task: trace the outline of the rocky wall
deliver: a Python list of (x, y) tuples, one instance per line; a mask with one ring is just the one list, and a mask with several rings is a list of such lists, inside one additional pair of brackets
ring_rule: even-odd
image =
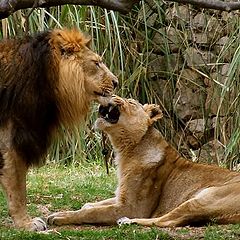
[[(153, 32), (151, 44), (152, 51), (148, 57), (147, 74), (152, 87), (157, 94), (159, 101), (163, 108), (166, 116), (164, 124), (170, 132), (170, 137), (177, 148), (191, 158), (196, 161), (221, 164), (227, 161), (224, 154), (233, 130), (236, 126), (232, 118), (236, 116), (236, 109), (232, 105), (233, 102), (239, 101), (239, 93), (236, 91), (239, 78), (239, 70), (234, 72), (235, 76), (229, 76), (233, 67), (234, 55), (237, 50), (239, 42), (239, 12), (234, 12), (228, 13), (224, 12), (207, 10), (195, 9), (191, 6), (175, 4), (171, 4), (165, 6), (165, 17), (164, 21), (165, 25), (159, 27)], [(148, 26), (157, 27), (154, 25), (158, 16), (154, 9), (154, 4), (150, 4), (149, 9), (145, 10), (147, 13)]]

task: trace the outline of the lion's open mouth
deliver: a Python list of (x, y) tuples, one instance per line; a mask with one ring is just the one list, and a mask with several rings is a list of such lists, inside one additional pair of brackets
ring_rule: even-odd
[(105, 93), (99, 93), (101, 92), (94, 91), (94, 94), (98, 96), (102, 96), (105, 97)]
[(119, 109), (117, 105), (108, 104), (107, 106), (100, 105), (99, 110), (99, 116), (107, 121), (107, 122), (112, 123), (117, 123), (119, 119), (120, 115), (120, 113)]

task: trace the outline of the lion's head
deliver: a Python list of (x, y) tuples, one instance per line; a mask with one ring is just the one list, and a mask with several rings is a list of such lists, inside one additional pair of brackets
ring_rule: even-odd
[(97, 119), (95, 124), (98, 129), (105, 131), (109, 135), (111, 140), (113, 144), (117, 142), (135, 143), (139, 142), (153, 123), (162, 117), (162, 112), (158, 105), (152, 104), (148, 104), (142, 105), (137, 101), (133, 99), (124, 99), (117, 96), (113, 96), (107, 105), (101, 105), (99, 108), (99, 118)]
[(118, 82), (117, 78), (113, 74), (105, 65), (102, 61), (101, 57), (90, 49), (90, 38), (85, 35), (76, 29), (65, 29), (61, 30), (57, 29), (51, 32), (50, 38), (49, 42), (53, 51), (54, 61), (59, 67), (59, 79), (58, 86), (56, 89), (56, 94), (58, 97), (60, 112), (62, 116), (62, 120), (68, 124), (78, 121), (80, 117), (85, 117), (89, 107), (89, 103), (94, 100), (102, 102), (104, 98), (111, 96), (115, 87), (117, 86)]

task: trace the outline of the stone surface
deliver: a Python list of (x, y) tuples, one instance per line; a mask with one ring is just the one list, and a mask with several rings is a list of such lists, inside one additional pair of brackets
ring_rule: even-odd
[(196, 157), (198, 162), (211, 164), (217, 164), (219, 165), (224, 159), (224, 147), (222, 143), (220, 141), (216, 140), (211, 140), (213, 141), (210, 141), (204, 145), (198, 150), (194, 151), (194, 153)]
[(214, 53), (207, 51), (202, 51), (198, 49), (191, 47), (190, 47), (186, 49), (184, 53), (184, 58), (187, 63), (188, 66), (191, 67), (209, 67), (214, 63), (216, 62), (216, 56)]
[(205, 104), (206, 98), (206, 96), (199, 91), (194, 91), (193, 89), (189, 88), (185, 87), (187, 88), (182, 88), (177, 91), (175, 96), (173, 100), (174, 104), (174, 109), (179, 117), (184, 120), (188, 120), (194, 118), (198, 118), (202, 117), (202, 111), (201, 111)]
[[(206, 10), (193, 8), (187, 5), (183, 5), (175, 3), (166, 3), (163, 5), (166, 9), (165, 18), (153, 33), (149, 48), (152, 53), (143, 59), (148, 59), (147, 68), (147, 78), (151, 81), (152, 91), (163, 107), (169, 118), (164, 120), (165, 132), (181, 152), (186, 156), (191, 153), (190, 148), (197, 161), (211, 163), (220, 163), (225, 158), (223, 157), (224, 147), (228, 145), (231, 135), (236, 124), (232, 118), (236, 113), (236, 104), (239, 94), (234, 91), (235, 84), (230, 78), (229, 74), (230, 64), (236, 51), (240, 37), (235, 34), (239, 27), (238, 12), (221, 12), (213, 10)], [(151, 7), (146, 9), (146, 18), (151, 30), (155, 27), (156, 17), (156, 10), (154, 1), (151, 1)], [(239, 73), (236, 60), (236, 69), (233, 76), (238, 82), (239, 78)], [(137, 50), (141, 51), (141, 45)], [(145, 41), (142, 36), (141, 41)]]

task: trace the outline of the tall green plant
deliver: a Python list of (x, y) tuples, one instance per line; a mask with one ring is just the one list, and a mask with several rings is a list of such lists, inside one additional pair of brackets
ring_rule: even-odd
[[(96, 7), (77, 6), (69, 5), (47, 9), (38, 9), (33, 12), (29, 18), (29, 29), (31, 33), (57, 27), (77, 27), (91, 35), (93, 40), (92, 46), (99, 54), (103, 56), (104, 61), (114, 73), (118, 76), (120, 84), (117, 94), (126, 97), (138, 98), (141, 103), (150, 102), (160, 103), (166, 114), (171, 119), (170, 124), (164, 124), (160, 127), (163, 133), (169, 140), (173, 139), (178, 132), (180, 127), (176, 123), (176, 117), (172, 112), (174, 109), (172, 99), (175, 93), (175, 86), (179, 76), (171, 66), (170, 44), (172, 40), (168, 36), (162, 29), (176, 28), (181, 29), (181, 49), (188, 48), (189, 44), (186, 36), (189, 31), (181, 21), (167, 23), (166, 18), (166, 6), (160, 1), (153, 0), (151, 8), (147, 3), (142, 2), (132, 10), (132, 12), (125, 16), (113, 11), (109, 11)], [(89, 117), (89, 120), (83, 128), (79, 126), (75, 133), (67, 133), (63, 130), (65, 138), (62, 140), (56, 140), (49, 154), (49, 159), (66, 163), (73, 162), (74, 164), (83, 160), (94, 161), (103, 157), (101, 153), (102, 148), (101, 133), (93, 129), (94, 120), (96, 117), (97, 105), (93, 105), (92, 112)], [(223, 108), (223, 103), (227, 98), (229, 93), (228, 89), (233, 89), (234, 101), (228, 102), (228, 111), (227, 118), (225, 123), (229, 125), (231, 130), (231, 137), (225, 141), (226, 154), (225, 161), (229, 165), (233, 165), (239, 157), (239, 144), (240, 140), (239, 125), (239, 94), (240, 90), (239, 81), (239, 56), (238, 41), (235, 40), (239, 34), (239, 28), (238, 26), (229, 41), (222, 49), (219, 55), (217, 64), (222, 64), (224, 54), (230, 49), (235, 48), (236, 52), (230, 66), (227, 82), (221, 87), (215, 91), (220, 95), (222, 100), (218, 105), (219, 111)], [(163, 71), (161, 67), (159, 71), (168, 81), (172, 91), (171, 95), (164, 98), (159, 95), (159, 87), (163, 86), (149, 80), (148, 67), (151, 62), (151, 54), (153, 53), (154, 43), (153, 38), (156, 34), (160, 34), (163, 40), (162, 44), (157, 47), (161, 55), (165, 57), (165, 67)], [(29, 9), (12, 14), (6, 21), (2, 21), (1, 35), (7, 36), (24, 34), (26, 30), (26, 25), (24, 16), (28, 15)], [(222, 123), (220, 120), (220, 116), (216, 116), (215, 138), (218, 139), (222, 132)], [(208, 119), (208, 114), (203, 108), (204, 118)], [(180, 138), (176, 145), (181, 145), (184, 139)], [(182, 51), (177, 53), (180, 60)], [(200, 73), (209, 77), (207, 72)], [(175, 4), (177, 12), (179, 4)], [(186, 67), (184, 62), (182, 68)], [(162, 91), (165, 94), (164, 88)]]

